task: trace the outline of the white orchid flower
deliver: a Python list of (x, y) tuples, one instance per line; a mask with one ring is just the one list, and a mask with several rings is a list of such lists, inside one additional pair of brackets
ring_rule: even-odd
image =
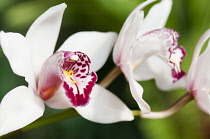
[(188, 92), (192, 94), (194, 97), (197, 103), (197, 104), (200, 108), (201, 109), (208, 114), (210, 114), (210, 93), (209, 95), (210, 89), (210, 66), (209, 62), (210, 56), (210, 42), (208, 42), (208, 45), (205, 50), (201, 53), (202, 48), (204, 44), (210, 37), (210, 29), (208, 29), (201, 37), (198, 42), (195, 48), (193, 57), (192, 61), (187, 77), (186, 83)]
[(80, 32), (73, 35), (67, 39), (57, 52), (53, 55), (54, 48), (57, 40), (63, 14), (67, 4), (61, 4), (56, 6), (52, 7), (43, 14), (32, 24), (25, 37), (18, 33), (6, 33), (2, 31), (0, 35), (0, 41), (4, 53), (8, 59), (14, 73), (18, 75), (23, 76), (28, 83), (28, 87), (24, 86), (19, 86), (8, 92), (2, 100), (0, 106), (0, 136), (24, 127), (42, 116), (45, 108), (44, 101), (50, 108), (63, 109), (73, 107), (77, 110), (80, 115), (89, 120), (101, 123), (111, 123), (121, 121), (128, 121), (134, 118), (131, 111), (121, 100), (104, 88), (98, 85), (94, 85), (97, 78), (95, 72), (101, 68), (105, 62), (117, 37), (116, 33), (110, 32), (106, 33), (96, 32)]
[(170, 12), (172, 4), (172, 0), (163, 0), (159, 3), (153, 6), (150, 10), (144, 19), (144, 13), (142, 10), (145, 6), (153, 2), (155, 0), (149, 0), (142, 3), (136, 7), (126, 20), (121, 30), (118, 38), (115, 45), (113, 53), (113, 58), (116, 65), (120, 67), (122, 71), (125, 75), (130, 85), (130, 88), (132, 95), (138, 104), (143, 113), (149, 113), (150, 109), (149, 105), (142, 99), (143, 89), (137, 81), (152, 79), (154, 78), (159, 88), (166, 90), (170, 88), (181, 86), (181, 83), (172, 85), (174, 81), (175, 82), (182, 77), (185, 73), (180, 69), (180, 65), (185, 54), (185, 50), (181, 47), (177, 47), (177, 43), (179, 35), (174, 30), (168, 29), (163, 28), (166, 22)]

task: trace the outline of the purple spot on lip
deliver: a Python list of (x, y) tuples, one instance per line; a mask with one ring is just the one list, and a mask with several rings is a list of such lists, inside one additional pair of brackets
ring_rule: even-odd
[(83, 64), (82, 67), (83, 68), (87, 66), (86, 64)]
[(76, 74), (76, 77), (80, 77), (82, 75), (80, 74)]
[(87, 69), (81, 69), (80, 72), (84, 73), (86, 70)]

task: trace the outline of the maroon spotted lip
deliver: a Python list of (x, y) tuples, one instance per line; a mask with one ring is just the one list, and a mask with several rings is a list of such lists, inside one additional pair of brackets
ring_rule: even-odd
[(91, 62), (88, 56), (85, 54), (81, 52), (80, 52), (61, 51), (56, 53), (49, 58), (47, 60), (43, 66), (43, 67), (40, 78), (39, 79), (39, 95), (43, 100), (47, 100), (54, 96), (55, 93), (57, 92), (58, 88), (63, 87), (65, 95), (66, 95), (73, 107), (83, 106), (87, 105), (90, 100), (90, 95), (92, 91), (93, 85), (94, 87), (96, 80), (97, 82), (97, 76), (95, 72), (90, 71), (90, 66)]

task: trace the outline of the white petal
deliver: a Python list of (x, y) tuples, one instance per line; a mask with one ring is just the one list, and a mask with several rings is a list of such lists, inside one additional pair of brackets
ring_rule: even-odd
[(140, 30), (139, 30), (141, 25), (143, 21), (144, 12), (140, 10), (149, 4), (155, 1), (153, 0), (148, 0), (138, 5), (132, 12), (128, 17), (125, 22), (119, 34), (119, 36), (115, 45), (113, 52), (113, 59), (116, 65), (120, 63), (122, 58), (120, 57), (127, 55), (128, 52), (130, 47), (135, 40), (136, 40), (137, 36), (137, 35)]
[(134, 118), (130, 109), (118, 98), (113, 94), (104, 88), (98, 85), (95, 85), (91, 94), (91, 99), (89, 103), (89, 104), (84, 107), (77, 107), (76, 109), (80, 115), (89, 120), (94, 122), (101, 123), (112, 123), (122, 121), (130, 121), (134, 119)]
[(24, 86), (20, 86), (16, 88), (7, 93), (6, 95), (3, 99), (0, 106), (0, 136), (16, 130), (21, 128), (31, 123), (43, 115), (44, 109), (44, 104), (42, 100), (33, 92), (28, 89), (28, 88)]
[(171, 78), (174, 78), (173, 82), (175, 82), (185, 75), (185, 73), (181, 70), (180, 66), (183, 58), (185, 55), (185, 50), (181, 47), (177, 47), (177, 41), (179, 36), (177, 32), (173, 30), (163, 28), (165, 29), (160, 29), (149, 32), (139, 38), (133, 45), (130, 49), (130, 55), (127, 55), (127, 60), (125, 56), (125, 59), (122, 61), (128, 61), (133, 64), (132, 65), (133, 70), (134, 69), (140, 65), (143, 62), (152, 56), (157, 56), (161, 57), (163, 61), (167, 62), (171, 67), (172, 68), (168, 70), (171, 72)]
[(131, 93), (133, 97), (136, 101), (137, 102), (140, 109), (141, 109), (142, 113), (148, 113), (152, 110), (150, 110), (150, 106), (144, 101), (142, 97), (143, 93), (143, 89), (141, 85), (133, 79), (132, 71), (131, 68), (130, 64), (127, 64), (127, 63), (123, 65), (122, 66), (121, 68), (129, 83), (130, 87)]
[(0, 37), (1, 46), (2, 48), (4, 53), (8, 59), (11, 67), (14, 73), (21, 76), (24, 76), (26, 81), (30, 84), (28, 85), (35, 90), (36, 88), (35, 82), (36, 83), (35, 79), (33, 66), (31, 61), (32, 61), (30, 45), (29, 44), (25, 37), (18, 33), (5, 33), (2, 31), (1, 30)]
[[(126, 26), (120, 35), (120, 36), (117, 41), (115, 46), (113, 54), (114, 62), (117, 64), (119, 64), (126, 59), (129, 54), (129, 50), (131, 46), (137, 38), (137, 35), (139, 27), (141, 24), (143, 20), (143, 11), (139, 11), (134, 14), (132, 18), (132, 21), (127, 25)], [(118, 48), (120, 47), (121, 49)]]
[(79, 51), (84, 53), (90, 57), (92, 63), (91, 66), (91, 70), (93, 71), (97, 71), (103, 66), (107, 59), (117, 38), (117, 34), (113, 32), (101, 33), (103, 32), (96, 32), (92, 31), (94, 32), (80, 32), (73, 35), (68, 38), (60, 48), (58, 51), (64, 50), (65, 51), (70, 51), (74, 52), (75, 51)]
[(44, 102), (48, 105), (46, 106), (48, 106), (55, 109), (66, 109), (72, 107), (71, 103), (70, 105), (70, 100), (66, 97), (65, 92), (65, 91), (62, 85), (61, 86), (54, 95), (54, 96)]
[(173, 79), (171, 76), (171, 66), (167, 63), (161, 58), (157, 56), (152, 56), (142, 63), (139, 66), (135, 68), (133, 72), (133, 77), (134, 75), (135, 80), (142, 81), (146, 80), (155, 79), (156, 84), (160, 89), (165, 91), (180, 88), (185, 88), (185, 78), (183, 78), (174, 83), (173, 84)]
[[(188, 77), (188, 79), (189, 84), (188, 88), (190, 91), (193, 90), (199, 90), (201, 89), (210, 90), (210, 74), (209, 69), (210, 71), (210, 65), (209, 61), (210, 57), (210, 40), (206, 49), (198, 58), (196, 62), (195, 64), (194, 62), (194, 67), (191, 69), (189, 70), (193, 70), (189, 73)], [(191, 78), (189, 78), (190, 77), (191, 75)]]
[(0, 36), (1, 42), (1, 46), (3, 50), (4, 53), (8, 59), (12, 69), (14, 73), (18, 75), (26, 77), (25, 76), (27, 71), (30, 65), (28, 64), (31, 62), (30, 59), (30, 50), (29, 52), (30, 47), (28, 42), (25, 38), (25, 37), (18, 33), (5, 33), (2, 31), (1, 30)]
[(199, 107), (201, 109), (205, 112), (210, 115), (210, 96), (209, 92), (200, 90), (192, 92), (192, 94), (194, 97), (197, 103), (197, 104)]
[(32, 47), (33, 54), (32, 52), (32, 54), (34, 67), (35, 69), (35, 75), (37, 76), (41, 69), (41, 67), (45, 60), (53, 53), (54, 49), (58, 36), (62, 19), (63, 13), (66, 7), (66, 4), (60, 4), (49, 9), (37, 19), (35, 21), (30, 28), (27, 33), (26, 37)]
[(210, 66), (209, 62), (210, 54), (209, 56), (210, 50), (210, 41), (205, 51), (200, 55), (200, 52), (204, 44), (210, 36), (210, 29), (208, 29), (201, 37), (198, 42), (194, 51), (193, 59), (187, 76), (187, 87), (188, 91), (191, 91), (193, 89), (201, 89), (204, 84), (207, 85), (206, 83), (209, 79), (210, 80), (209, 70)]
[(179, 34), (175, 31), (171, 29), (163, 28), (165, 29), (160, 29), (149, 32), (140, 37), (139, 38), (132, 46), (130, 49), (130, 56), (127, 56), (127, 58), (130, 58), (134, 67), (141, 63), (141, 62), (145, 60), (151, 56), (156, 55), (160, 56), (166, 59), (167, 60), (169, 59), (171, 52), (170, 54), (169, 48), (173, 47), (173, 48), (177, 46), (178, 38), (179, 38)]
[(141, 31), (139, 32), (138, 36), (142, 35), (148, 32), (156, 29), (160, 29), (164, 27), (165, 25), (171, 10), (172, 4), (172, 0), (162, 0), (161, 2), (157, 4), (152, 7), (144, 20), (144, 21), (141, 27)]

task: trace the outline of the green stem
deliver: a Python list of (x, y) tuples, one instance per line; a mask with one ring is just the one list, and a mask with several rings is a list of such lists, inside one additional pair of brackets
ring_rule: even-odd
[(112, 81), (122, 73), (120, 68), (116, 66), (116, 67), (113, 68), (104, 79), (100, 82), (99, 81), (99, 85), (100, 85), (106, 88), (108, 86), (112, 83)]
[(43, 126), (51, 124), (65, 119), (72, 118), (78, 116), (79, 116), (79, 115), (75, 109), (71, 108), (72, 109), (69, 109), (63, 112), (50, 116), (43, 118), (41, 118), (32, 123), (27, 126), (26, 126), (21, 129), (10, 133), (6, 135), (2, 136), (2, 138), (6, 138), (12, 135), (17, 133), (18, 132), (23, 132), (33, 129)]
[(79, 115), (75, 109), (71, 108), (71, 109), (65, 111), (51, 116), (43, 118), (40, 119), (25, 127), (20, 130), (23, 131), (28, 131), (28, 130), (43, 126), (53, 123), (55, 123), (55, 122), (70, 118), (74, 117), (79, 116)]
[(153, 111), (148, 114), (144, 114), (139, 111), (133, 111), (133, 114), (136, 114), (133, 116), (140, 116), (142, 118), (155, 119), (159, 119), (168, 117), (176, 113), (177, 112), (184, 106), (189, 102), (194, 99), (192, 95), (191, 94), (187, 92), (188, 93), (186, 93), (176, 101), (176, 102), (166, 109), (161, 111), (153, 112)]

